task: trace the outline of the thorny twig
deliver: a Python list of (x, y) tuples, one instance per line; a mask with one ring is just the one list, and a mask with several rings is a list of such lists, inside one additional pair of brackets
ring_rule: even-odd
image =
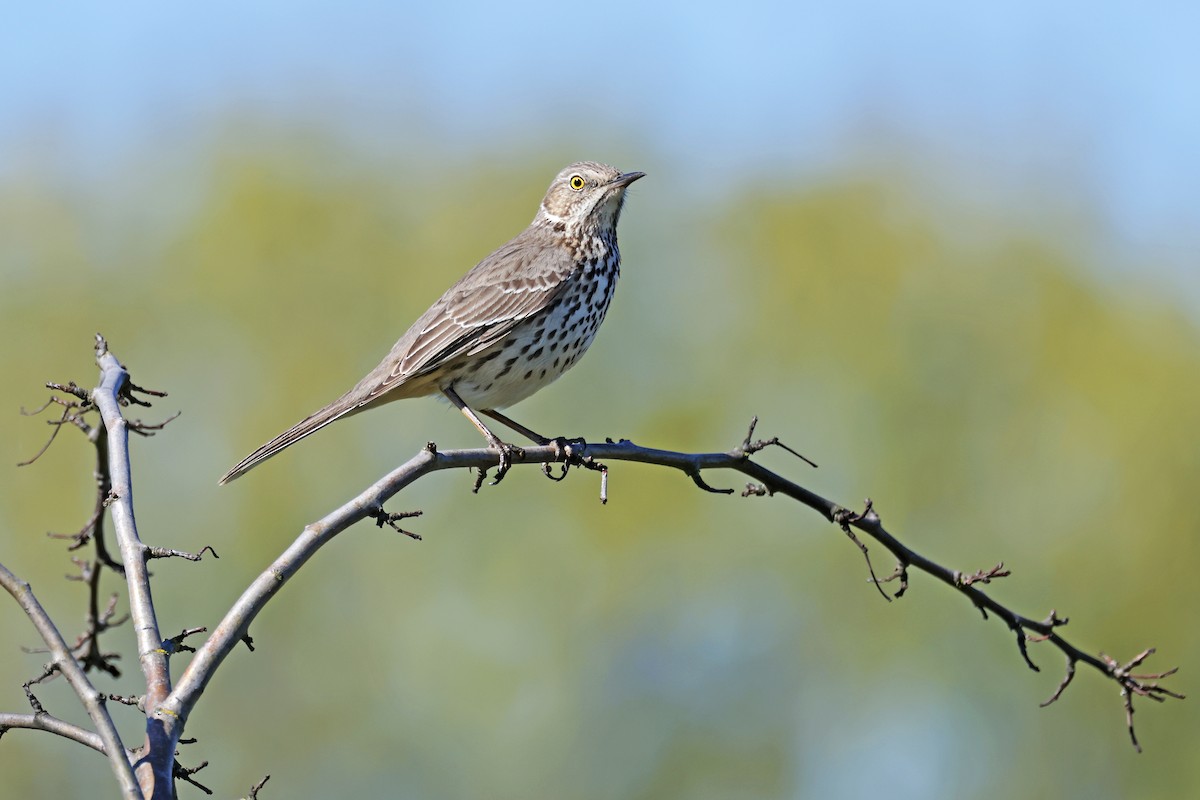
[[(72, 382), (67, 387), (54, 383), (46, 383), (48, 388), (64, 391), (78, 398), (78, 402), (65, 400), (53, 394), (43, 405), (32, 411), (20, 410), (24, 416), (35, 416), (40, 414), (53, 404), (62, 405), (63, 411), (58, 419), (49, 420), (48, 423), (52, 428), (51, 434), (41, 448), (30, 458), (17, 463), (18, 467), (28, 466), (34, 463), (49, 449), (64, 426), (71, 423), (90, 436), (92, 432), (91, 426), (83, 419), (82, 414), (94, 408), (84, 392)], [(82, 397), (77, 393), (82, 392)]]
[(173, 558), (181, 558), (191, 561), (201, 561), (205, 552), (209, 553), (215, 558), (219, 558), (215, 550), (210, 545), (205, 545), (199, 552), (193, 553), (181, 550), (171, 548), (155, 547), (146, 547), (144, 551), (146, 559)]
[[(855, 534), (850, 525), (870, 519), (875, 514), (872, 501), (868, 498), (865, 502), (865, 508), (862, 513), (856, 514), (845, 509), (840, 509), (835, 513), (833, 521), (838, 525), (850, 540), (859, 549), (865, 560), (868, 570), (871, 582), (886, 601), (891, 602), (893, 598), (883, 589), (881, 580), (877, 577), (870, 559), (868, 548)], [(750, 429), (753, 430), (753, 422)]]
[(196, 652), (194, 648), (183, 643), (186, 638), (200, 633), (207, 632), (207, 627), (202, 626), (185, 629), (178, 634), (163, 641), (162, 646), (162, 650), (168, 655), (173, 655), (180, 652)]
[(884, 529), (869, 498), (863, 513), (859, 514), (837, 507), (833, 521), (856, 526), (881, 543), (899, 559), (895, 571), (881, 581), (872, 578), (876, 585), (899, 579), (900, 587), (893, 597), (898, 598), (907, 590), (909, 567), (915, 567), (949, 585), (968, 597), (986, 619), (989, 611), (1001, 619), (1014, 634), (1019, 653), (1028, 667), (1034, 671), (1040, 671), (1029, 653), (1028, 643), (1049, 642), (1065, 654), (1067, 659), (1066, 673), (1050, 698), (1041, 704), (1043, 708), (1056, 701), (1075, 677), (1077, 663), (1082, 661), (1117, 682), (1121, 689), (1129, 735), (1137, 752), (1142, 752), (1133, 727), (1132, 697), (1136, 694), (1160, 702), (1168, 698), (1184, 699), (1184, 695), (1170, 691), (1155, 682), (1175, 674), (1177, 667), (1155, 674), (1135, 674), (1131, 671), (1155, 651), (1151, 647), (1123, 666), (1106, 655), (1093, 656), (1084, 652), (1059, 635), (1056, 630), (1067, 624), (1068, 619), (1058, 616), (1054, 610), (1042, 621), (1032, 620), (1009, 609), (975, 587), (1011, 575), (1003, 563), (968, 574), (945, 568), (904, 546)]
[(423, 537), (420, 535), (402, 528), (397, 524), (400, 520), (419, 517), (423, 515), (423, 511), (419, 510), (406, 512), (388, 513), (381, 505), (372, 510), (369, 516), (376, 521), (377, 527), (382, 528), (385, 524), (396, 531), (417, 541), (421, 541)]
[(768, 447), (777, 446), (805, 462), (814, 468), (818, 468), (817, 464), (791, 447), (781, 442), (778, 437), (753, 441), (752, 440), (759, 419), (756, 414), (752, 419), (746, 436), (741, 445), (741, 450), (748, 455), (754, 454)]
[(175, 778), (182, 780), (198, 788), (206, 795), (212, 795), (213, 791), (208, 787), (200, 783), (194, 779), (194, 775), (208, 766), (209, 762), (206, 759), (196, 766), (190, 768), (186, 768), (180, 765), (178, 761), (174, 761), (174, 769), (173, 773)]

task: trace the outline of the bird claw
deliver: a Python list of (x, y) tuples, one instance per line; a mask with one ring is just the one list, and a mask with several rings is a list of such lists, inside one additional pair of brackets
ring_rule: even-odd
[(495, 486), (501, 482), (513, 464), (513, 458), (523, 459), (525, 454), (523, 449), (517, 446), (497, 440), (491, 443), (492, 448), (498, 450), (500, 456), (495, 477), (489, 485)]
[[(576, 463), (580, 463), (574, 447), (586, 448), (586, 441), (583, 437), (569, 439), (561, 436), (550, 439), (545, 439), (543, 444), (552, 447), (554, 454), (554, 462), (543, 462), (541, 466), (543, 474), (548, 478), (556, 482), (564, 480), (571, 466)], [(555, 477), (552, 468), (552, 463), (561, 463), (561, 472)]]

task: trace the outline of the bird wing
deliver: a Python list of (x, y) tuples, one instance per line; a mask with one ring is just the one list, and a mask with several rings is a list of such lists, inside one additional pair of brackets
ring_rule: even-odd
[(457, 282), (413, 324), (369, 378), (375, 384), (361, 401), (365, 404), (408, 380), (430, 373), (455, 358), (482, 353), (502, 340), (522, 321), (549, 307), (574, 278), (574, 264), (561, 247), (547, 242), (541, 247), (532, 246), (527, 237), (518, 237), (494, 252)]
[(574, 279), (573, 263), (562, 247), (547, 242), (540, 246), (518, 237), (489, 256), (458, 281), (404, 334), (381, 363), (346, 394), (272, 439), (242, 460), (218, 481), (223, 485), (296, 442), (336, 420), (359, 411), (389, 391), (414, 378), (430, 374), (447, 362), (461, 356), (480, 354), (503, 339), (521, 321), (548, 307)]

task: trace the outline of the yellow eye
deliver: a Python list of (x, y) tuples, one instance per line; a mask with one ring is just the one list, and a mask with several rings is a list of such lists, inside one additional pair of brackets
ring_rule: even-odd
[(569, 180), (569, 184), (572, 189), (578, 191), (583, 189), (585, 185), (585, 181), (583, 177), (579, 175), (573, 175)]

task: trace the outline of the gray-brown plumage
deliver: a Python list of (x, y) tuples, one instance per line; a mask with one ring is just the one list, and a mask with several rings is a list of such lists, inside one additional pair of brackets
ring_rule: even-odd
[(470, 270), (414, 323), (379, 364), (349, 392), (256, 449), (219, 480), (224, 485), (289, 446), (340, 418), (398, 399), (442, 393), (470, 419), (502, 456), (497, 479), (508, 469), (512, 449), (488, 429), (472, 409), (509, 423), (497, 410), (519, 402), (558, 378), (584, 355), (605, 315), (619, 274), (620, 261), (616, 230), (627, 187), (645, 173), (625, 173), (596, 162), (578, 162), (563, 169), (551, 184), (531, 225)]

